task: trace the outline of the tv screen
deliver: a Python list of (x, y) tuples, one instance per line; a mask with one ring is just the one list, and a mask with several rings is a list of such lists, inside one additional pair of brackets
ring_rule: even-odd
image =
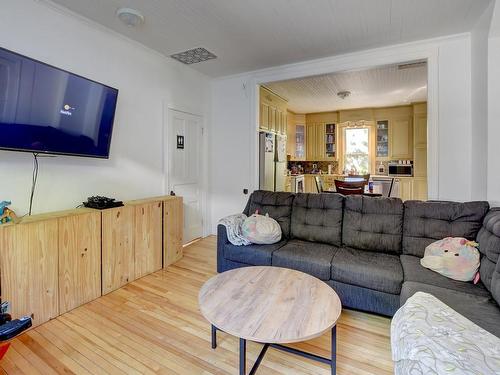
[(102, 158), (108, 158), (118, 93), (118, 90), (4, 49), (0, 47), (0, 149), (31, 152), (82, 156)]

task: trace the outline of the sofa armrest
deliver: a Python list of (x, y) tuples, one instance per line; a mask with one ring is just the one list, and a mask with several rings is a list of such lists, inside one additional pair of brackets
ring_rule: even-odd
[(221, 224), (218, 224), (217, 229), (217, 272), (222, 272), (221, 264), (223, 263), (224, 255), (224, 246), (229, 243), (229, 241), (227, 235), (227, 231), (225, 226)]

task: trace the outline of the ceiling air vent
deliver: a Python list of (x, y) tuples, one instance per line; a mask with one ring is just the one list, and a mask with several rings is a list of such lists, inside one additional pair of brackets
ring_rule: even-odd
[(204, 48), (200, 47), (201, 48), (196, 48), (182, 52), (171, 55), (170, 57), (183, 63), (188, 65), (198, 63), (209, 60), (217, 58), (217, 56)]
[(427, 63), (424, 59), (423, 61), (418, 61), (400, 64), (398, 64), (398, 70), (410, 69), (415, 68), (425, 67)]

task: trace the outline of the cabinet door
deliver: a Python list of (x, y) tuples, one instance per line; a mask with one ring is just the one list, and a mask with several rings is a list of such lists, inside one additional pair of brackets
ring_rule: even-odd
[(269, 122), (270, 124), (269, 117), (269, 106), (265, 104), (261, 103), (260, 108), (260, 117), (259, 128), (266, 131), (269, 130)]
[(295, 160), (296, 156), (296, 144), (297, 140), (296, 131), (296, 126), (293, 122), (293, 124), (288, 124), (286, 131), (287, 139), (287, 154), (290, 155), (290, 160)]
[(181, 196), (163, 201), (164, 207), (164, 249), (163, 260), (164, 258), (163, 266), (164, 268), (182, 258), (183, 254), (182, 242), (183, 234), (183, 222), (184, 218), (183, 211), (183, 202)]
[(59, 310), (61, 314), (75, 308), (96, 298), (101, 295), (101, 212), (81, 214), (58, 219), (59, 231), (58, 241), (59, 245)]
[(390, 129), (390, 139), (391, 159), (411, 159), (413, 155), (413, 131), (411, 121), (408, 117), (404, 119), (398, 119), (391, 121)]
[(413, 179), (411, 178), (401, 178), (399, 187), (400, 191), (400, 198), (404, 201), (413, 199)]
[(422, 200), (424, 201), (428, 199), (427, 194), (427, 178), (423, 177), (417, 177), (419, 178), (414, 178), (413, 189), (413, 199)]
[(423, 146), (415, 147), (414, 152), (414, 176), (417, 177), (426, 177), (427, 175), (427, 149), (426, 145)]
[(57, 236), (58, 230), (57, 219), (28, 224), (9, 225), (0, 229), (1, 294), (2, 300), (11, 302), (11, 315), (15, 319), (25, 315), (30, 315), (33, 320), (33, 327), (58, 316), (57, 258)]
[(415, 147), (424, 147), (427, 143), (427, 113), (418, 113), (420, 114), (415, 114), (414, 119), (414, 141)]
[(275, 132), (276, 130), (277, 123), (276, 121), (277, 111), (275, 107), (269, 107), (269, 131), (271, 131)]
[(102, 293), (106, 294), (117, 289), (133, 280), (135, 275), (134, 266), (134, 217), (135, 211), (133, 206), (125, 206), (102, 211)]
[(316, 135), (315, 144), (316, 145), (315, 150), (316, 150), (314, 160), (321, 161), (327, 160), (326, 159), (326, 152), (325, 133), (325, 129), (324, 124), (317, 124), (316, 126), (316, 130), (315, 137)]
[(306, 127), (306, 160), (310, 161), (314, 161), (316, 158), (316, 147), (317, 149), (316, 140), (316, 128), (315, 124), (307, 124)]
[(134, 236), (135, 278), (139, 278), (156, 271), (162, 268), (162, 253), (163, 245), (162, 241), (163, 221), (163, 206), (161, 201), (149, 203), (135, 206), (135, 234)]

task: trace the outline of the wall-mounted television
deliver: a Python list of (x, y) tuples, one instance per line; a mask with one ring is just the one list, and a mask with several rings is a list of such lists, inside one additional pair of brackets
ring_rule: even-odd
[(108, 158), (118, 93), (117, 89), (105, 85), (27, 57), (0, 47), (0, 149), (29, 152), (104, 158)]

